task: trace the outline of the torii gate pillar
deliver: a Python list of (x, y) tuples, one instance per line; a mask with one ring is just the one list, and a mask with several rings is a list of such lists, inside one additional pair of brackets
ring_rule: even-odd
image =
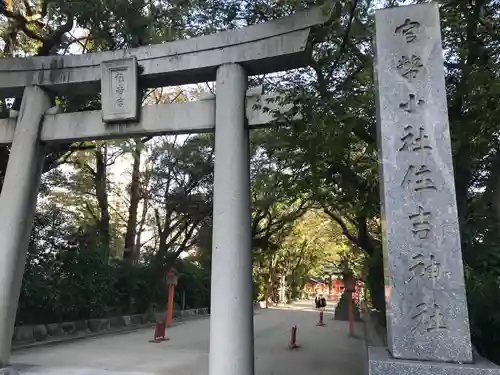
[(25, 88), (17, 123), (4, 182), (0, 196), (0, 332), (0, 368), (7, 365), (10, 356), (11, 344), (14, 328), (14, 324), (23, 276), (25, 260), (28, 248), (43, 163), (45, 154), (42, 144), (39, 140), (39, 133), (45, 111), (50, 107), (50, 100), (48, 96), (40, 87), (30, 86)]
[(247, 74), (241, 66), (236, 64), (221, 65), (217, 70), (216, 85), (215, 156), (214, 181), (213, 235), (212, 256), (210, 339), (209, 375), (254, 375), (254, 351), (253, 328), (251, 224), (250, 168), (249, 161), (249, 132), (245, 122), (245, 96), (247, 84)]

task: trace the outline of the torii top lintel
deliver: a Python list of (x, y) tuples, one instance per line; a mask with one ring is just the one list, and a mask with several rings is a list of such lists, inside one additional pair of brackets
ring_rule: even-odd
[(194, 83), (214, 80), (217, 67), (227, 63), (237, 63), (242, 65), (249, 75), (269, 73), (301, 67), (308, 63), (311, 53), (308, 43), (312, 28), (323, 24), (330, 19), (333, 9), (332, 2), (325, 6), (319, 6), (279, 19), (239, 29), (173, 42), (124, 50), (76, 55), (0, 59), (0, 93), (5, 96), (15, 96), (21, 94), (25, 86), (38, 85), (60, 94), (83, 93), (95, 93), (100, 92), (101, 62), (135, 56), (139, 67), (140, 86), (149, 88)]

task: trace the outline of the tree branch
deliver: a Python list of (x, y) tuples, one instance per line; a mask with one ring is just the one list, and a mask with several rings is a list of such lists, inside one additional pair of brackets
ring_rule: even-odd
[(352, 234), (347, 227), (346, 223), (343, 220), (340, 216), (331, 211), (327, 208), (323, 206), (323, 211), (336, 222), (341, 227), (342, 233), (345, 237), (349, 239), (352, 243), (360, 247), (361, 247), (357, 238), (357, 237)]
[(345, 50), (348, 43), (350, 32), (358, 2), (358, 0), (352, 0), (351, 5), (351, 10), (349, 16), (348, 22), (346, 28), (340, 47), (338, 51), (337, 56), (329, 73), (326, 78), (328, 81), (337, 68), (341, 58), (343, 55)]

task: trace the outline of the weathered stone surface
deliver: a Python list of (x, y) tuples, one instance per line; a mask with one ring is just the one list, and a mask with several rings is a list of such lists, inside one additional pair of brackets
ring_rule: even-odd
[(87, 321), (83, 320), (81, 321), (76, 321), (74, 322), (75, 330), (78, 332), (87, 332), (88, 330), (88, 328)]
[(36, 341), (42, 341), (48, 338), (48, 331), (46, 325), (35, 325), (33, 330), (34, 334), (34, 337)]
[(72, 334), (76, 333), (75, 322), (63, 322), (61, 325), (63, 331), (67, 334)]
[(34, 341), (34, 328), (33, 326), (23, 325), (24, 326), (20, 326), (16, 327), (16, 331), (15, 340), (17, 342), (30, 342)]
[(52, 324), (47, 324), (47, 331), (49, 336), (53, 336), (55, 337), (63, 335), (63, 330), (61, 324), (57, 323), (50, 323)]
[(126, 327), (131, 325), (131, 317), (129, 316), (122, 316), (123, 325)]
[(499, 367), (483, 358), (474, 356), (474, 364), (462, 364), (438, 362), (429, 362), (410, 360), (402, 360), (391, 357), (387, 348), (381, 347), (369, 347), (368, 356), (368, 361), (369, 375), (500, 375), (500, 367)]
[(377, 106), (381, 177), (382, 216), (387, 312), (388, 346), (395, 358), (457, 362), (471, 362), (472, 356), (454, 182), (438, 9), (437, 3), (428, 3), (380, 10), (376, 11), (376, 59), (375, 68), (377, 91)]
[(5, 58), (0, 61), (0, 91), (6, 96), (22, 95), (22, 89), (28, 85), (40, 85), (62, 93), (98, 93), (101, 75), (100, 62), (137, 55), (138, 64), (142, 67), (141, 84), (145, 87), (156, 87), (180, 85), (214, 80), (217, 67), (227, 63), (242, 63), (251, 75), (261, 74), (302, 67), (309, 62), (310, 52), (307, 41), (310, 34), (310, 28), (328, 21), (333, 7), (329, 5), (329, 9), (317, 7), (303, 12), (298, 12), (290, 17), (240, 29), (178, 41), (124, 50), (68, 56), (55, 56), (24, 58)]
[(106, 319), (102, 319), (96, 318), (98, 319), (91, 319), (87, 321), (87, 324), (90, 331), (95, 333), (96, 332), (102, 331), (107, 329), (108, 320)]
[(139, 108), (138, 85), (137, 60), (135, 56), (131, 57), (102, 62), (101, 65), (101, 85), (102, 119), (105, 122), (134, 121), (138, 120)]
[(385, 327), (386, 321), (384, 316), (380, 312), (376, 311), (371, 311), (367, 309), (363, 311), (364, 330), (365, 336), (365, 342), (367, 346), (387, 347), (387, 332)]
[(100, 319), (89, 319), (87, 322), (89, 330), (92, 332), (98, 332), (100, 329), (102, 324), (102, 320)]
[(3, 368), (0, 368), (0, 375), (18, 375), (18, 372), (12, 367), (7, 367)]
[(24, 93), (15, 130), (13, 143), (10, 152), (0, 197), (0, 237), (1, 241), (0, 256), (0, 363), (7, 363), (12, 343), (12, 333), (14, 329), (17, 305), (17, 296), (21, 287), (24, 264), (29, 243), (29, 236), (35, 211), (36, 201), (42, 170), (40, 161), (44, 158), (45, 148), (39, 141), (39, 132), (45, 111), (50, 108), (51, 100), (49, 95), (39, 87), (26, 87)]
[(110, 328), (114, 328), (114, 329), (118, 328), (122, 328), (124, 325), (124, 321), (121, 316), (115, 316), (117, 317), (113, 317), (109, 318), (110, 326)]
[(137, 315), (131, 315), (130, 317), (131, 321), (131, 325), (138, 325), (142, 324), (142, 317), (143, 316), (135, 314)]
[(145, 324), (151, 321), (153, 316), (153, 315), (149, 313), (145, 313), (141, 315), (142, 317), (142, 323)]
[[(194, 102), (151, 105), (146, 106), (142, 108), (139, 122), (124, 124), (107, 124), (102, 121), (102, 111), (90, 111), (69, 113), (49, 114), (45, 115), (40, 136), (41, 141), (49, 142), (72, 141), (119, 138), (154, 135), (212, 131), (215, 127), (215, 99)], [(277, 100), (278, 95), (271, 93), (263, 96), (247, 96), (246, 113), (249, 127), (260, 127), (270, 123), (276, 119), (275, 111), (284, 113), (292, 107), (288, 105), (281, 106)], [(12, 119), (0, 119), (0, 144), (11, 144), (14, 135), (16, 120)], [(158, 121), (159, 118), (171, 118), (169, 122)], [(254, 108), (259, 105), (266, 108), (266, 111)]]

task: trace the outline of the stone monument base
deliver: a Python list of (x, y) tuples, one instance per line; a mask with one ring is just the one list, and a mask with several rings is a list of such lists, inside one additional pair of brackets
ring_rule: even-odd
[(18, 373), (14, 368), (9, 366), (9, 367), (0, 368), (0, 375), (18, 375)]
[(385, 347), (368, 347), (368, 371), (369, 375), (455, 375), (500, 375), (500, 367), (479, 356), (474, 357), (475, 363), (469, 364), (462, 364), (425, 361), (403, 360), (393, 358)]

